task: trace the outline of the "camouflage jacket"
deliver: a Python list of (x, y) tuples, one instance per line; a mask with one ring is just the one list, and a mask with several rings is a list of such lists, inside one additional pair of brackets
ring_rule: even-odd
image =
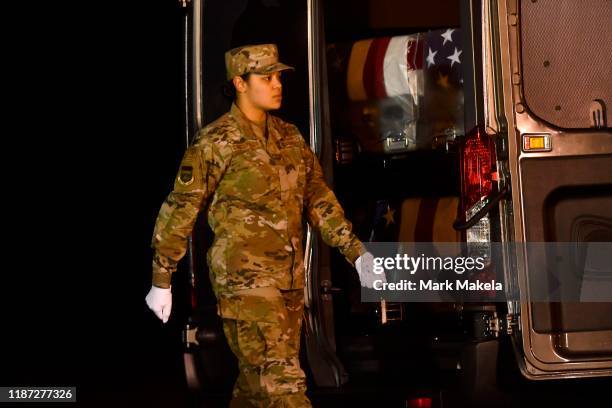
[(152, 245), (155, 251), (153, 263), (153, 285), (168, 288), (177, 263), (186, 253), (187, 239), (191, 232), (198, 212), (208, 205), (207, 220), (216, 237), (206, 256), (215, 294), (251, 288), (272, 286), (283, 289), (304, 287), (304, 254), (302, 246), (302, 212), (305, 207), (307, 218), (311, 225), (319, 230), (324, 241), (330, 246), (337, 247), (351, 264), (365, 251), (360, 241), (352, 232), (351, 225), (333, 193), (326, 184), (319, 161), (305, 142), (297, 127), (270, 114), (267, 121), (268, 133), (267, 142), (253, 132), (246, 117), (233, 103), (231, 110), (201, 130), (190, 147), (186, 151), (172, 191), (162, 205), (154, 229)]

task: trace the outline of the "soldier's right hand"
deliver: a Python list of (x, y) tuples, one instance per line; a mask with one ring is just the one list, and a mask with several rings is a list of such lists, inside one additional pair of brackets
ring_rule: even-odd
[(358, 273), (359, 278), (361, 286), (372, 289), (375, 281), (379, 280), (384, 283), (386, 283), (386, 278), (384, 273), (380, 274), (375, 273), (373, 266), (374, 261), (373, 256), (370, 252), (366, 252), (357, 258), (355, 262), (355, 267)]
[(171, 287), (166, 289), (152, 286), (149, 292), (145, 298), (145, 300), (148, 306), (156, 315), (159, 318), (165, 323), (168, 321), (171, 312), (172, 304), (172, 300)]

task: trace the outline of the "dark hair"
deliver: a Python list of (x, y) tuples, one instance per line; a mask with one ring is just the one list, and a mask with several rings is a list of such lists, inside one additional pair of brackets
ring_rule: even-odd
[[(236, 90), (233, 83), (233, 79), (226, 81), (222, 86), (222, 92), (223, 96), (233, 101), (236, 99)], [(252, 73), (246, 73), (240, 76), (244, 81), (248, 81), (251, 74)]]

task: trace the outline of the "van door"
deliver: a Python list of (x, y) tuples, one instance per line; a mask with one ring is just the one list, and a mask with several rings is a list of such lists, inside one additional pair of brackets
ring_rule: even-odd
[[(503, 241), (522, 243), (546, 242), (567, 243), (612, 242), (612, 112), (612, 11), (612, 2), (604, 0), (573, 1), (569, 0), (466, 0), (463, 5), (464, 19), (469, 22), (467, 33), (472, 44), (470, 59), (474, 66), (472, 77), (466, 79), (466, 129), (478, 126), (495, 140), (499, 183), (510, 188), (512, 196), (500, 201), (500, 221)], [(505, 265), (509, 285), (519, 287), (520, 297), (508, 307), (519, 315), (514, 342), (521, 355), (521, 372), (529, 379), (606, 376), (612, 375), (612, 302), (607, 298), (602, 302), (533, 301), (527, 298), (528, 284), (543, 268), (532, 268), (531, 251), (525, 251), (523, 256), (512, 259)], [(592, 280), (586, 267), (579, 278), (583, 286)], [(610, 268), (604, 268), (601, 282), (610, 283)], [(547, 258), (545, 268), (550, 268), (557, 259)]]

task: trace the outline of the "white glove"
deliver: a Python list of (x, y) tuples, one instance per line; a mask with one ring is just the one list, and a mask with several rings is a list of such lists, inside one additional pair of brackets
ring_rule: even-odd
[(152, 286), (149, 292), (145, 298), (145, 300), (149, 308), (165, 323), (168, 321), (171, 312), (172, 304), (172, 300), (171, 287), (166, 289)]
[(373, 288), (374, 281), (379, 280), (386, 284), (386, 278), (384, 273), (378, 274), (373, 273), (373, 266), (374, 260), (373, 256), (370, 252), (366, 252), (356, 259), (355, 263), (355, 267), (358, 273), (361, 285), (368, 288)]

